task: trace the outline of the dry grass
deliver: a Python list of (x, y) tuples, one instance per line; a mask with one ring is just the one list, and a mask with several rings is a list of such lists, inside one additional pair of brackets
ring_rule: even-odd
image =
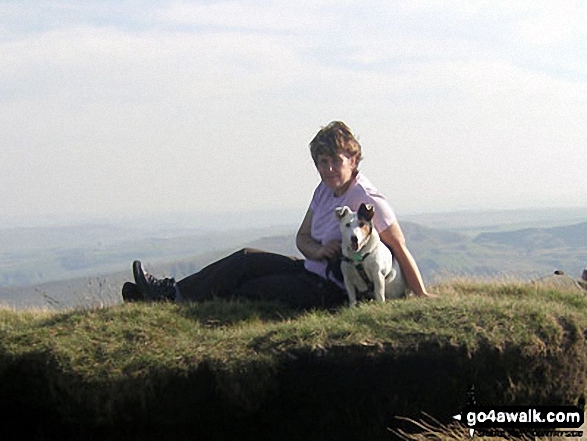
[[(473, 380), (482, 397), (514, 403), (541, 401), (568, 404), (586, 391), (587, 298), (585, 293), (509, 280), (454, 279), (431, 287), (438, 299), (408, 299), (379, 304), (367, 303), (353, 309), (343, 308), (335, 313), (324, 311), (296, 312), (268, 303), (227, 302), (215, 301), (202, 304), (132, 304), (61, 311), (38, 310), (20, 311), (0, 307), (0, 394), (10, 398), (1, 410), (11, 412), (17, 400), (22, 412), (44, 405), (52, 410), (52, 419), (126, 425), (129, 421), (169, 422), (193, 419), (195, 415), (208, 415), (215, 422), (224, 411), (240, 415), (249, 427), (255, 418), (287, 416), (280, 393), (298, 409), (298, 418), (312, 426), (315, 414), (331, 407), (349, 420), (349, 433), (362, 425), (370, 412), (411, 416), (421, 411), (458, 412), (459, 401)], [(454, 425), (440, 427), (431, 420), (413, 422), (420, 432), (416, 435), (399, 432), (394, 434), (421, 440), (467, 439), (467, 430)], [(308, 433), (297, 438), (309, 440), (314, 436)], [(302, 423), (287, 430), (301, 430)]]

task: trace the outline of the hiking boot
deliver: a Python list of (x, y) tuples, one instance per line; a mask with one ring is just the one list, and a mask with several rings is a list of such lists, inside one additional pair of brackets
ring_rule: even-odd
[(140, 261), (133, 261), (133, 273), (137, 287), (140, 293), (146, 301), (174, 301), (176, 296), (175, 279), (171, 278), (158, 279), (145, 271), (144, 270)]
[(122, 297), (125, 302), (132, 302), (143, 301), (145, 300), (137, 286), (137, 285), (131, 282), (125, 282), (122, 288)]

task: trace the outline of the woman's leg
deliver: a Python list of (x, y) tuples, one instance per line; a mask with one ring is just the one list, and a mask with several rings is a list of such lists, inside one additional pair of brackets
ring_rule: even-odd
[(177, 282), (176, 286), (182, 299), (190, 301), (202, 301), (217, 297), (233, 297), (239, 288), (248, 281), (269, 276), (299, 272), (303, 267), (303, 261), (295, 258), (248, 248), (236, 252), (207, 266), (198, 272)]
[[(346, 303), (347, 297), (343, 290), (334, 284), (304, 269), (303, 260), (278, 254), (251, 249), (243, 249), (207, 266), (198, 272), (174, 283), (178, 296), (175, 301), (204, 301), (216, 297), (229, 299), (240, 298), (252, 300), (277, 301), (291, 307), (300, 309), (323, 308), (333, 308)], [(147, 274), (147, 280), (153, 280), (157, 283), (164, 282)], [(126, 301), (135, 300), (130, 298)]]
[(268, 275), (251, 279), (243, 283), (231, 293), (231, 298), (240, 298), (263, 301), (274, 301), (295, 309), (333, 308), (343, 305), (348, 301), (348, 297), (344, 291), (333, 283), (325, 280), (301, 268), (297, 271), (279, 274)]

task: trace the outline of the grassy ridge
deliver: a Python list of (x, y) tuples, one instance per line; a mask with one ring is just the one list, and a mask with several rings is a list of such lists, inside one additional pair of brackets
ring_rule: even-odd
[(411, 299), (330, 311), (299, 312), (264, 303), (216, 302), (188, 305), (162, 305), (130, 304), (101, 309), (60, 312), (0, 310), (0, 412), (5, 415), (35, 415), (39, 429), (123, 433), (130, 422), (134, 435), (173, 433), (178, 440), (178, 427), (189, 427), (191, 435), (245, 436), (313, 439), (352, 434), (386, 440), (395, 415), (418, 417), (422, 411), (446, 420), (466, 403), (468, 389), (474, 384), (478, 401), (490, 404), (573, 404), (586, 390), (587, 297), (582, 293), (543, 289), (517, 283), (453, 281), (433, 288), (441, 297), (433, 300)]

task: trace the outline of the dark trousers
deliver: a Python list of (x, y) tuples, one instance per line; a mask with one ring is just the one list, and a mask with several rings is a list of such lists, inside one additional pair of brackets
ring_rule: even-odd
[(330, 308), (342, 305), (347, 301), (347, 294), (335, 284), (305, 269), (303, 260), (278, 254), (251, 249), (242, 249), (204, 268), (198, 272), (177, 282), (177, 287), (181, 296), (187, 301), (203, 301), (215, 298), (277, 301), (291, 307), (303, 309), (320, 308)]

